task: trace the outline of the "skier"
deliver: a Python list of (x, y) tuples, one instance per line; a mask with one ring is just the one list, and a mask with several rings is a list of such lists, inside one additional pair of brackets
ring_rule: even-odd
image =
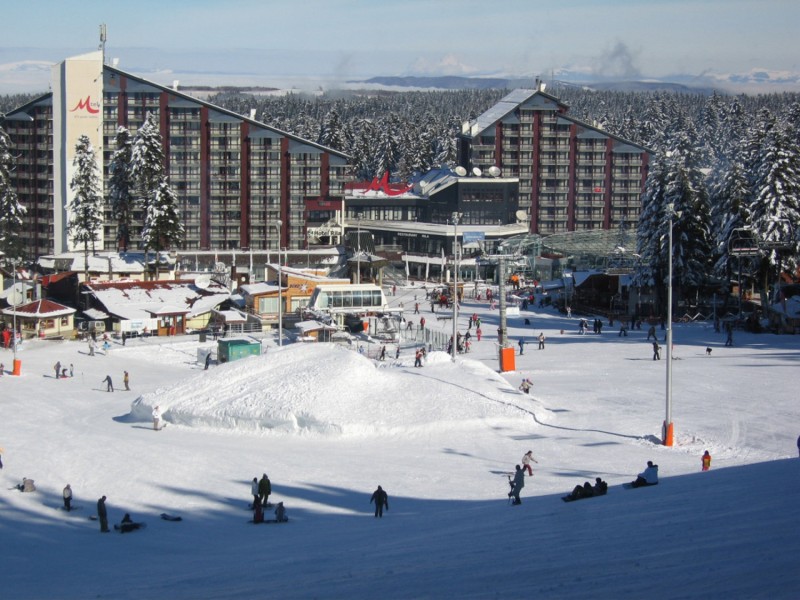
[(70, 484), (67, 484), (63, 490), (62, 497), (63, 495), (64, 509), (69, 512), (71, 510), (72, 492)]
[(268, 506), (268, 498), (271, 493), (271, 483), (266, 473), (263, 473), (258, 485), (258, 489), (259, 499), (261, 503), (264, 507)]
[(520, 338), (518, 342), (520, 356), (524, 354), (525, 339), (524, 338)]
[(643, 472), (638, 475), (636, 480), (631, 483), (632, 487), (637, 487), (649, 485), (654, 485), (658, 484), (658, 465), (656, 465), (651, 461), (647, 461), (647, 467)]
[(389, 510), (388, 499), (388, 495), (379, 484), (377, 488), (370, 498), (370, 503), (375, 503), (375, 517), (378, 518), (378, 517), (382, 518), (383, 509), (384, 505), (387, 511)]
[(97, 512), (99, 523), (100, 521), (101, 532), (109, 532), (107, 517), (107, 510), (105, 504), (106, 496), (102, 496), (97, 502)]
[(516, 469), (513, 480), (511, 483), (511, 490), (508, 495), (513, 498), (512, 505), (517, 505), (521, 504), (521, 500), (519, 496), (522, 488), (524, 487), (524, 472), (520, 466), (516, 465), (515, 469)]
[(533, 474), (532, 469), (530, 465), (531, 461), (538, 464), (538, 463), (532, 455), (532, 451), (530, 450), (524, 454), (522, 458), (523, 467), (523, 471), (527, 470), (529, 475), (532, 476)]
[(153, 424), (153, 428), (157, 431), (161, 429), (160, 423), (161, 419), (161, 412), (159, 406), (155, 406), (152, 412)]
[(113, 383), (111, 378), (108, 374), (105, 379), (101, 382), (107, 384), (107, 392), (112, 392), (114, 391), (113, 387)]
[(129, 373), (126, 371), (124, 371), (124, 375), (123, 380), (125, 387), (125, 391), (130, 391), (129, 384)]
[(660, 360), (660, 347), (657, 341), (655, 341), (651, 344), (653, 344), (653, 360)]
[(703, 455), (701, 460), (702, 466), (702, 471), (708, 471), (710, 468), (712, 458), (708, 450), (706, 450)]

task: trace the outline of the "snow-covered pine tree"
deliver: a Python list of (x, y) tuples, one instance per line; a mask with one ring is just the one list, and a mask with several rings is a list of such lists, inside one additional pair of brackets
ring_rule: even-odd
[(119, 126), (116, 137), (116, 147), (108, 166), (110, 172), (108, 197), (112, 216), (117, 224), (117, 238), (118, 246), (122, 251), (127, 251), (130, 243), (133, 216), (136, 205), (134, 182), (132, 172), (132, 142), (129, 130)]
[(19, 201), (17, 194), (12, 185), (10, 174), (14, 167), (14, 159), (11, 149), (10, 139), (4, 130), (0, 126), (0, 251), (5, 252), (5, 259), (16, 261), (24, 259), (23, 226), (23, 217), (27, 210)]
[(777, 267), (794, 269), (797, 264), (798, 244), (792, 230), (800, 223), (800, 150), (792, 127), (776, 125), (766, 133), (756, 162), (757, 166), (756, 175), (753, 185), (753, 197), (749, 209), (749, 224), (759, 240), (767, 246), (760, 275), (762, 298), (762, 303), (766, 303), (768, 298), (767, 292), (770, 276), (780, 276), (774, 271)]
[(666, 158), (663, 154), (656, 154), (651, 163), (642, 198), (642, 207), (637, 228), (636, 251), (641, 257), (633, 282), (637, 288), (646, 288), (654, 285), (656, 297), (656, 310), (660, 313), (661, 302), (664, 297), (661, 283), (667, 275), (666, 261), (662, 260), (661, 239), (666, 232), (664, 225), (666, 175), (667, 177)]
[(138, 130), (133, 140), (131, 150), (130, 175), (133, 181), (136, 195), (144, 210), (148, 201), (165, 177), (165, 160), (162, 139), (155, 116), (148, 111), (145, 121)]
[(183, 239), (184, 229), (177, 209), (178, 201), (177, 197), (170, 187), (165, 178), (160, 182), (147, 203), (144, 218), (144, 225), (142, 231), (142, 241), (145, 248), (154, 250), (156, 254), (156, 265), (155, 278), (158, 278), (161, 251), (169, 248), (174, 245), (179, 245)]
[(102, 224), (102, 209), (101, 186), (96, 159), (95, 151), (87, 135), (81, 135), (76, 145), (73, 165), (75, 169), (70, 185), (73, 196), (67, 207), (69, 215), (68, 230), (74, 244), (83, 244), (84, 252), (84, 277), (88, 281), (88, 258), (90, 245), (93, 253)]

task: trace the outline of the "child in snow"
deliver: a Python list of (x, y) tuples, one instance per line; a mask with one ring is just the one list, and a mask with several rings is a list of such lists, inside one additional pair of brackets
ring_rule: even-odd
[(710, 468), (712, 458), (708, 450), (706, 450), (703, 455), (701, 460), (702, 466), (702, 471), (708, 471)]

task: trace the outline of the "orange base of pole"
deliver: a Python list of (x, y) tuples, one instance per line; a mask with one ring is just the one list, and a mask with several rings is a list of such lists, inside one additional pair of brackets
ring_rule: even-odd
[(513, 347), (508, 347), (506, 348), (500, 348), (499, 352), (500, 372), (509, 372), (515, 370), (515, 356)]
[(13, 366), (12, 375), (16, 376), (20, 376), (21, 374), (21, 360), (19, 359), (14, 359), (13, 362)]
[(668, 424), (665, 423), (665, 433), (664, 438), (663, 445), (666, 446), (672, 447), (674, 443), (674, 423), (671, 422)]

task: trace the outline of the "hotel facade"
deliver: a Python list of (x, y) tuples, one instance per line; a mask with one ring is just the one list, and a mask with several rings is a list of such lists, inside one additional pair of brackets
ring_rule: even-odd
[(459, 140), (459, 165), (471, 172), (486, 172), (492, 168), (499, 169), (503, 177), (519, 178), (519, 206), (529, 213), (531, 233), (546, 235), (565, 232), (598, 229), (618, 229), (624, 222), (629, 226), (637, 224), (641, 205), (641, 196), (648, 174), (650, 150), (569, 116), (568, 105), (544, 91), (544, 85), (535, 90), (516, 89), (475, 120), (463, 123)]
[[(117, 228), (107, 200), (109, 175), (108, 164), (116, 148), (117, 129), (124, 127), (134, 136), (150, 112), (156, 117), (162, 135), (168, 181), (177, 195), (186, 238), (178, 250), (267, 250), (307, 248), (307, 228), (326, 222), (341, 206), (349, 169), (346, 155), (166, 87), (135, 76), (104, 63), (102, 50), (68, 59), (52, 68), (52, 91), (9, 113), (0, 122), (12, 141), (17, 160), (12, 182), (26, 211), (24, 227), (30, 258), (76, 250), (67, 233), (68, 205), (73, 195), (68, 186), (73, 174), (74, 148), (81, 134), (90, 137), (103, 176), (104, 221), (95, 250), (117, 250)], [(140, 249), (139, 228), (134, 229), (130, 249)]]

